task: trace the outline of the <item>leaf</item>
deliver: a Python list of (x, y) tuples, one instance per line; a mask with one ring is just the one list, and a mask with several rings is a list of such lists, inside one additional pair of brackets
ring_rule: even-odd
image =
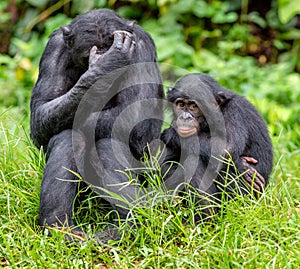
[(225, 13), (227, 14), (223, 13), (219, 12), (221, 13), (217, 13), (212, 19), (213, 22), (218, 24), (229, 23), (233, 23), (233, 22), (237, 21), (238, 17), (237, 13), (233, 12)]
[(294, 17), (296, 14), (300, 14), (300, 0), (278, 0), (278, 12), (279, 20), (284, 24), (288, 23), (290, 19)]
[(37, 8), (41, 8), (45, 7), (48, 2), (48, 0), (26, 0), (26, 2), (27, 2), (31, 5)]

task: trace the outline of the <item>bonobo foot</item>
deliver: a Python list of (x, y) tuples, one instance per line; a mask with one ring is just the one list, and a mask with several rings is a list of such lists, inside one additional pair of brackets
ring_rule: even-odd
[(76, 240), (81, 241), (85, 241), (89, 239), (89, 238), (86, 233), (79, 228), (72, 228), (65, 236), (65, 240), (67, 241), (71, 241), (71, 242)]
[(119, 241), (121, 238), (118, 227), (114, 226), (111, 224), (108, 226), (103, 230), (94, 234), (93, 238), (94, 238), (97, 244), (108, 244), (108, 241), (112, 240), (115, 241)]
[(52, 226), (45, 226), (47, 227), (42, 227), (47, 235), (51, 237), (53, 236), (51, 232), (52, 231), (57, 231), (62, 233), (65, 234), (64, 239), (64, 240), (68, 242), (79, 241), (83, 242), (89, 239), (88, 235), (79, 228), (64, 227)]
[(260, 196), (258, 195), (263, 192), (266, 186), (266, 182), (264, 178), (253, 166), (253, 164), (257, 164), (257, 160), (251, 157), (241, 156), (243, 157), (241, 157), (244, 170), (247, 171), (243, 176), (244, 179), (246, 184), (249, 188), (254, 190), (256, 196)]
[[(104, 229), (94, 234), (93, 238), (96, 242), (98, 244), (107, 244), (111, 240), (116, 241), (120, 241), (122, 237), (119, 231), (119, 226), (113, 225), (114, 224), (110, 224)], [(126, 222), (126, 227), (122, 229), (123, 233), (127, 234), (126, 235), (126, 239), (129, 235), (129, 238), (133, 240), (135, 231), (141, 226), (137, 223)]]

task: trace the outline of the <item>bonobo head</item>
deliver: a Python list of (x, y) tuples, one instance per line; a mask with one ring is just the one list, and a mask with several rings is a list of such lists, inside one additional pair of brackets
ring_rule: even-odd
[(176, 83), (174, 87), (169, 89), (168, 94), (168, 101), (173, 102), (173, 111), (174, 117), (172, 125), (180, 136), (184, 138), (189, 137), (202, 131), (209, 132), (208, 120), (212, 124), (216, 123), (217, 121), (213, 119), (214, 115), (220, 115), (213, 112), (217, 110), (222, 110), (224, 106), (232, 97), (232, 93), (221, 87), (214, 79), (207, 75), (201, 74), (190, 74), (183, 77)]
[(113, 11), (105, 9), (100, 9), (98, 10), (94, 10), (78, 16), (68, 25), (61, 28), (64, 40), (68, 50), (70, 58), (75, 65), (80, 66), (86, 69), (88, 68), (88, 62), (90, 50), (93, 46), (97, 46), (99, 54), (102, 54), (110, 48), (113, 42), (113, 32), (117, 30), (122, 30), (133, 33), (135, 23), (124, 19), (119, 16)]
[[(195, 100), (190, 99), (186, 96), (182, 95), (177, 97), (173, 102), (173, 111), (174, 115), (173, 126), (176, 130), (179, 135), (184, 138), (191, 136), (197, 133), (199, 129), (199, 125), (200, 119), (204, 117), (201, 111), (197, 105)], [(168, 96), (169, 96), (177, 90), (172, 87), (169, 91)]]

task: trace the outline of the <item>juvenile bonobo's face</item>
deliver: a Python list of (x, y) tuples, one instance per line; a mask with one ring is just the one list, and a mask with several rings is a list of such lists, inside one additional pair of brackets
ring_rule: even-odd
[(184, 138), (191, 136), (198, 133), (199, 127), (199, 119), (203, 116), (201, 111), (197, 105), (195, 101), (188, 98), (182, 98), (180, 97), (174, 100), (173, 107), (174, 115), (175, 117), (173, 122), (173, 126), (176, 130), (179, 135)]

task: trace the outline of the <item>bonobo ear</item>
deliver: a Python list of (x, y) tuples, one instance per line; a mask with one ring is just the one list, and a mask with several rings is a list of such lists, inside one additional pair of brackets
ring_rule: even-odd
[(170, 93), (176, 89), (172, 87), (169, 87), (168, 89), (168, 93)]
[(218, 106), (221, 106), (227, 103), (231, 98), (231, 96), (226, 93), (222, 91), (219, 91), (216, 96), (216, 99)]
[(63, 26), (65, 27), (61, 27), (62, 33), (63, 31), (63, 36), (65, 43), (66, 44), (68, 48), (72, 48), (72, 47), (74, 43), (74, 34), (72, 30), (67, 26)]
[(136, 21), (132, 20), (133, 21), (129, 21), (128, 24), (129, 27), (132, 28), (136, 25)]
[(168, 88), (167, 97), (168, 101), (172, 103), (178, 98), (181, 97), (183, 97), (183, 94), (175, 88), (171, 87), (172, 88)]

